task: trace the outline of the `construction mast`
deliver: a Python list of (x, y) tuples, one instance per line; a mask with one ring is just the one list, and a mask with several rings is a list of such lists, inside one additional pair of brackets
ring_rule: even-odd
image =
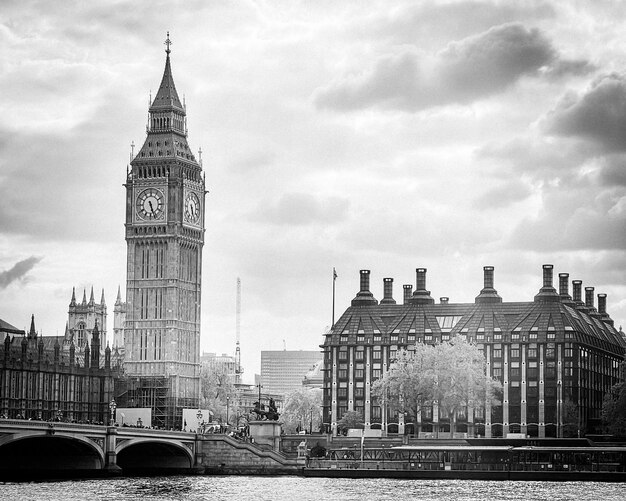
[(235, 384), (241, 384), (241, 375), (243, 372), (241, 365), (240, 338), (240, 328), (241, 306), (241, 281), (239, 277), (237, 279), (236, 306), (236, 338), (235, 361)]

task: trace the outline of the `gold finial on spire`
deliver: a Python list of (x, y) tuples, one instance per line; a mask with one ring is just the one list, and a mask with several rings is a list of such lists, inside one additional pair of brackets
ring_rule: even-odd
[(164, 43), (166, 46), (166, 50), (165, 52), (169, 55), (171, 51), (170, 49), (170, 45), (173, 43), (170, 41), (169, 34), (169, 30), (167, 33), (167, 38), (165, 42)]

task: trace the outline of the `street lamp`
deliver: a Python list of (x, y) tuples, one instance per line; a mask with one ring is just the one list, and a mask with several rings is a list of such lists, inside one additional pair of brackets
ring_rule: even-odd
[(228, 395), (226, 398), (227, 402), (226, 417), (226, 424), (228, 427), (229, 421), (229, 402), (230, 398)]
[(257, 385), (258, 389), (258, 395), (259, 409), (261, 406), (261, 390), (263, 386), (260, 383)]
[(200, 429), (200, 424), (203, 417), (203, 413), (202, 413), (201, 409), (198, 409), (196, 416), (197, 418), (197, 430), (199, 433)]
[(110, 416), (110, 421), (109, 425), (114, 424), (115, 420), (114, 418), (115, 416), (115, 412), (117, 405), (114, 399), (113, 397), (109, 405), (111, 415)]

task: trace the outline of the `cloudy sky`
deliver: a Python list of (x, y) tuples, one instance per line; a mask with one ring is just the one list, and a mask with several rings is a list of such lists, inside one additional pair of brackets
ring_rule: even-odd
[(173, 73), (179, 94), (186, 97), (190, 146), (202, 150), (208, 188), (203, 273), (202, 350), (234, 353), (236, 277), (242, 277), (242, 358), (249, 382), (259, 369), (261, 349), (307, 349), (316, 349), (331, 321), (332, 267), (337, 267), (337, 317), (358, 291), (358, 269), (371, 269), (371, 290), (380, 300), (383, 277), (393, 277), (395, 298), (402, 296), (402, 284), (415, 282), (415, 267), (426, 267), (433, 297), (449, 296), (452, 302), (472, 302), (482, 287), (482, 266), (495, 265), (495, 286), (505, 301), (531, 300), (541, 286), (541, 266), (545, 262), (608, 295), (607, 310), (619, 327), (626, 319), (626, 7), (618, 2), (393, 1), (125, 1), (93, 2), (4, 0), (0, 6), (0, 318), (21, 328), (27, 326), (32, 312), (43, 335), (63, 334), (72, 287), (105, 291), (110, 313), (119, 284), (125, 289), (124, 180), (132, 143), (143, 144), (150, 92), (156, 92), (163, 72), (165, 34), (171, 31)]

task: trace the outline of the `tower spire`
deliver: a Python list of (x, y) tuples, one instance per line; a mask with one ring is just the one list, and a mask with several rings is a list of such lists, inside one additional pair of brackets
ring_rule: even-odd
[(34, 314), (32, 314), (31, 319), (31, 323), (28, 337), (31, 339), (35, 339), (37, 336), (35, 328)]
[(170, 47), (172, 44), (172, 43), (169, 37), (169, 31), (167, 31), (167, 37), (165, 42), (163, 43), (166, 45), (166, 49), (165, 52), (167, 53), (168, 57), (171, 52)]

